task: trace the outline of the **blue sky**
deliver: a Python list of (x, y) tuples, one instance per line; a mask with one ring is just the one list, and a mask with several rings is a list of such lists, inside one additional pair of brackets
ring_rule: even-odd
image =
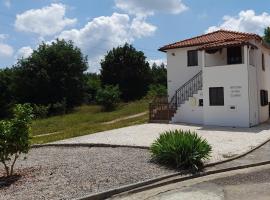
[(11, 66), (15, 63), (17, 58), (29, 56), (41, 41), (50, 42), (57, 38), (63, 38), (69, 40), (73, 40), (75, 44), (81, 48), (84, 54), (88, 55), (89, 63), (90, 66), (89, 71), (96, 72), (99, 70), (99, 63), (106, 52), (113, 47), (120, 45), (126, 42), (132, 43), (138, 50), (144, 51), (149, 61), (154, 61), (158, 62), (165, 61), (165, 55), (157, 50), (162, 45), (180, 40), (222, 28), (239, 31), (254, 32), (262, 35), (264, 27), (270, 26), (270, 1), (264, 0), (169, 0), (98, 0), (100, 1), (89, 0), (0, 0), (0, 67), (4, 67)]

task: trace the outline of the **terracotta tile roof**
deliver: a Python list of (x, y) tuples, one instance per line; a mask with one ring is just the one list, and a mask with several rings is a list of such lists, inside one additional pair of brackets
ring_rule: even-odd
[(161, 51), (165, 51), (169, 49), (181, 48), (188, 47), (197, 46), (201, 47), (199, 49), (211, 48), (224, 46), (229, 45), (233, 45), (246, 43), (251, 39), (256, 39), (260, 41), (263, 39), (260, 36), (256, 34), (239, 32), (224, 30), (219, 30), (214, 32), (195, 37), (164, 46), (159, 49)]

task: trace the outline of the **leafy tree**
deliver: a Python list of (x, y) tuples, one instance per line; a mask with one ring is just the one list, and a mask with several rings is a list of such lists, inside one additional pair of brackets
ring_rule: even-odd
[(85, 93), (86, 91), (85, 98), (86, 98), (85, 101), (86, 103), (90, 103), (95, 101), (96, 95), (98, 90), (101, 89), (101, 84), (100, 75), (95, 73), (88, 73), (84, 75), (85, 77)]
[(126, 44), (124, 46), (120, 46), (109, 51), (105, 57), (101, 62), (101, 80), (103, 85), (118, 85), (121, 92), (121, 96), (124, 101), (133, 100), (138, 99), (144, 96), (147, 92), (150, 81), (150, 69), (149, 64), (146, 60), (144, 53), (135, 49), (132, 45)]
[(147, 94), (146, 98), (151, 100), (152, 99), (157, 96), (167, 96), (167, 89), (164, 85), (158, 84), (152, 84), (149, 86), (149, 90)]
[(264, 37), (263, 38), (266, 43), (270, 44), (270, 27), (266, 27), (268, 28), (265, 28), (264, 33)]
[(162, 85), (166, 87), (167, 87), (167, 70), (163, 62), (159, 67), (155, 62), (152, 66), (151, 70), (152, 84), (157, 84)]
[(106, 111), (109, 111), (114, 109), (119, 101), (120, 101), (120, 94), (119, 87), (117, 86), (107, 85), (103, 88), (98, 90), (96, 98), (97, 103), (103, 106)]
[(14, 115), (13, 119), (9, 120), (5, 120), (0, 122), (0, 161), (4, 166), (7, 176), (13, 176), (14, 167), (15, 163), (19, 157), (21, 153), (27, 154), (30, 148), (30, 126), (29, 126), (32, 119), (32, 108), (28, 103), (23, 105), (16, 105), (14, 109)]
[(14, 87), (15, 82), (14, 81), (14, 70), (12, 69), (7, 69), (0, 70), (0, 112), (0, 118), (4, 118), (9, 116), (11, 108), (15, 102)]
[(18, 83), (16, 87), (16, 96), (18, 97), (18, 101), (24, 103), (24, 102), (33, 103), (39, 105), (47, 105), (54, 104), (65, 101), (68, 109), (73, 108), (73, 107), (82, 103), (84, 95), (84, 73), (87, 69), (87, 58), (83, 56), (81, 50), (73, 45), (71, 41), (67, 42), (63, 40), (58, 40), (50, 44), (43, 43), (33, 52), (31, 56), (25, 59), (20, 59), (15, 67), (17, 72), (15, 81)]

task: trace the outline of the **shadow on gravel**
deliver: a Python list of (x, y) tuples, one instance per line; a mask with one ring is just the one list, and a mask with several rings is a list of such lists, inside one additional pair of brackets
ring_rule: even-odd
[(0, 189), (5, 188), (3, 187), (8, 187), (17, 181), (23, 176), (20, 175), (12, 175), (14, 176), (6, 177), (0, 177)]

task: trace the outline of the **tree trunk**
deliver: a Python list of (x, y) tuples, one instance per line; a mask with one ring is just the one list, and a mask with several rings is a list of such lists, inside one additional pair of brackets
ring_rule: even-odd
[(16, 154), (14, 158), (13, 162), (10, 169), (10, 176), (12, 176), (13, 175), (14, 167), (16, 161), (19, 156)]
[(3, 163), (6, 173), (7, 178), (9, 175), (10, 177), (9, 168), (5, 162), (3, 161), (1, 162)]

